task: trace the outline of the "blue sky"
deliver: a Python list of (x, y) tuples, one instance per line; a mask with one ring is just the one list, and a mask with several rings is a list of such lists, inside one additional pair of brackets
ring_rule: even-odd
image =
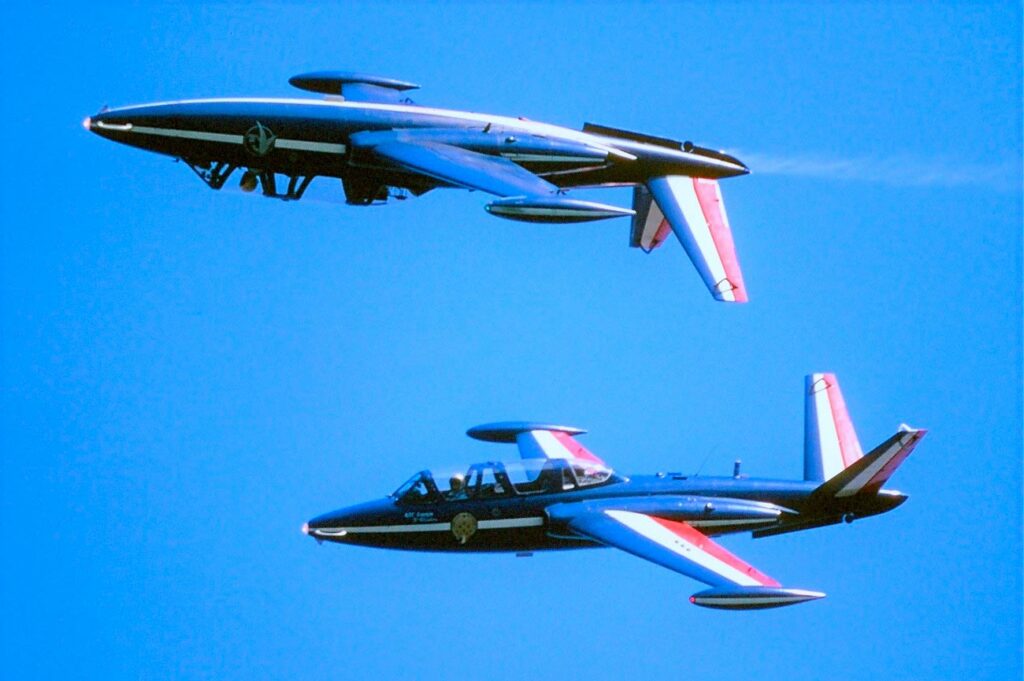
[[(709, 4), (332, 4), (313, 10), (301, 3), (56, 5), (3, 10), (5, 147), (0, 264), (0, 409), (3, 677), (12, 679), (435, 678), (772, 678), (1007, 679), (1021, 676), (1021, 223), (1021, 11), (1019, 3), (729, 3)], [(449, 190), (384, 208), (347, 208), (326, 179), (316, 192), (336, 199), (285, 204), (205, 187), (182, 165), (88, 135), (78, 124), (102, 106), (217, 95), (292, 95), (290, 75), (326, 68), (362, 70), (420, 83), (422, 103), (514, 115), (573, 126), (589, 121), (725, 148), (749, 162), (754, 173), (722, 184), (752, 303), (733, 307), (713, 303), (676, 242), (649, 256), (627, 248), (626, 220), (563, 226), (524, 225), (490, 218), (481, 195)], [(853, 524), (757, 541), (737, 535), (721, 542), (781, 582), (829, 592), (825, 601), (762, 613), (719, 613), (689, 606), (693, 580), (612, 551), (506, 556), (443, 556), (317, 545), (299, 533), (300, 523), (318, 513), (387, 493), (418, 468), (493, 458), (499, 451), (462, 435), (473, 424), (502, 419), (545, 419), (588, 427), (583, 443), (625, 473), (679, 470), (726, 474), (737, 457), (751, 475), (800, 477), (804, 373), (836, 371), (865, 448), (882, 441), (903, 420), (931, 432), (891, 482), (912, 498), (893, 514)], [(628, 190), (610, 190), (585, 196), (626, 206)]]

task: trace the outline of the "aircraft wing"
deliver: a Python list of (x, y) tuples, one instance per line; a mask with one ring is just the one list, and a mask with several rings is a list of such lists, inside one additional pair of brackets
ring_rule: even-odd
[[(666, 176), (647, 180), (646, 185), (657, 206), (643, 213), (644, 220), (634, 222), (632, 244), (650, 250), (658, 246), (667, 234), (666, 223), (674, 232), (715, 299), (726, 302), (747, 302), (748, 299), (720, 189), (716, 180), (678, 176)], [(640, 194), (634, 198), (649, 206), (650, 199)]]
[[(502, 197), (544, 195), (554, 193), (557, 187), (515, 163), (504, 158), (471, 151), (448, 144), (430, 141), (416, 141), (386, 140), (372, 146), (371, 151), (376, 162), (395, 166), (403, 170), (426, 176), (459, 187), (482, 191)], [(359, 145), (359, 135), (353, 135), (353, 145)]]
[(781, 587), (780, 583), (746, 563), (685, 522), (673, 521), (633, 511), (606, 509), (585, 512), (570, 519), (567, 526), (575, 532), (603, 544), (622, 550), (715, 587)]

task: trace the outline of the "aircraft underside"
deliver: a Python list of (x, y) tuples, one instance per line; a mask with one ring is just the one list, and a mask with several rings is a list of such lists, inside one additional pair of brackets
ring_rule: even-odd
[[(340, 179), (346, 203), (365, 206), (421, 195), (436, 188), (451, 187), (483, 192), (491, 197), (484, 207), (491, 215), (517, 221), (560, 224), (631, 217), (630, 246), (650, 252), (674, 232), (712, 296), (721, 302), (743, 303), (748, 299), (717, 180), (749, 173), (744, 163), (725, 153), (683, 142), (588, 123), (578, 130), (517, 118), (416, 106), (400, 94), (412, 84), (358, 75), (316, 74), (293, 79), (293, 85), (345, 100), (234, 98), (177, 101), (105, 110), (84, 120), (85, 128), (110, 140), (183, 160), (206, 185), (217, 190), (236, 180), (241, 190), (288, 201), (300, 200), (317, 177)], [(571, 188), (634, 186), (632, 208), (580, 199), (566, 194)]]
[[(278, 153), (256, 160), (228, 144), (213, 148), (208, 145), (184, 145), (167, 143), (151, 150), (177, 158), (186, 163), (207, 186), (218, 191), (234, 178), (238, 179), (240, 188), (248, 193), (259, 189), (263, 196), (285, 200), (300, 200), (314, 178), (321, 177), (341, 180), (346, 202), (351, 205), (372, 205), (385, 202), (390, 198), (402, 200), (410, 196), (420, 196), (435, 188), (464, 188), (454, 184), (415, 173), (398, 171), (393, 168), (353, 165), (349, 155), (326, 157), (323, 153), (309, 152)], [(587, 187), (630, 186), (643, 181), (627, 168), (595, 167), (584, 169), (558, 169), (554, 162), (533, 164), (523, 163), (524, 167), (562, 190)]]

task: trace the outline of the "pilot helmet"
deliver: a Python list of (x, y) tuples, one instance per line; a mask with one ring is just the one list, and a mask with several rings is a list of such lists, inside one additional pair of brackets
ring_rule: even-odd
[(452, 475), (450, 479), (450, 490), (453, 492), (457, 492), (462, 490), (464, 486), (465, 482), (465, 477), (462, 473), (457, 473)]

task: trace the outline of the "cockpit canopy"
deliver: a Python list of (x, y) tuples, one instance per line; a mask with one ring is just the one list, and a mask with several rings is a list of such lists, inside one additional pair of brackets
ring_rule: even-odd
[(420, 504), (444, 501), (479, 500), (550, 493), (561, 493), (621, 481), (620, 477), (603, 465), (583, 460), (551, 459), (529, 459), (506, 463), (493, 461), (471, 465), (465, 475), (460, 472), (436, 480), (430, 470), (420, 471), (397, 489), (391, 496), (401, 504)]

